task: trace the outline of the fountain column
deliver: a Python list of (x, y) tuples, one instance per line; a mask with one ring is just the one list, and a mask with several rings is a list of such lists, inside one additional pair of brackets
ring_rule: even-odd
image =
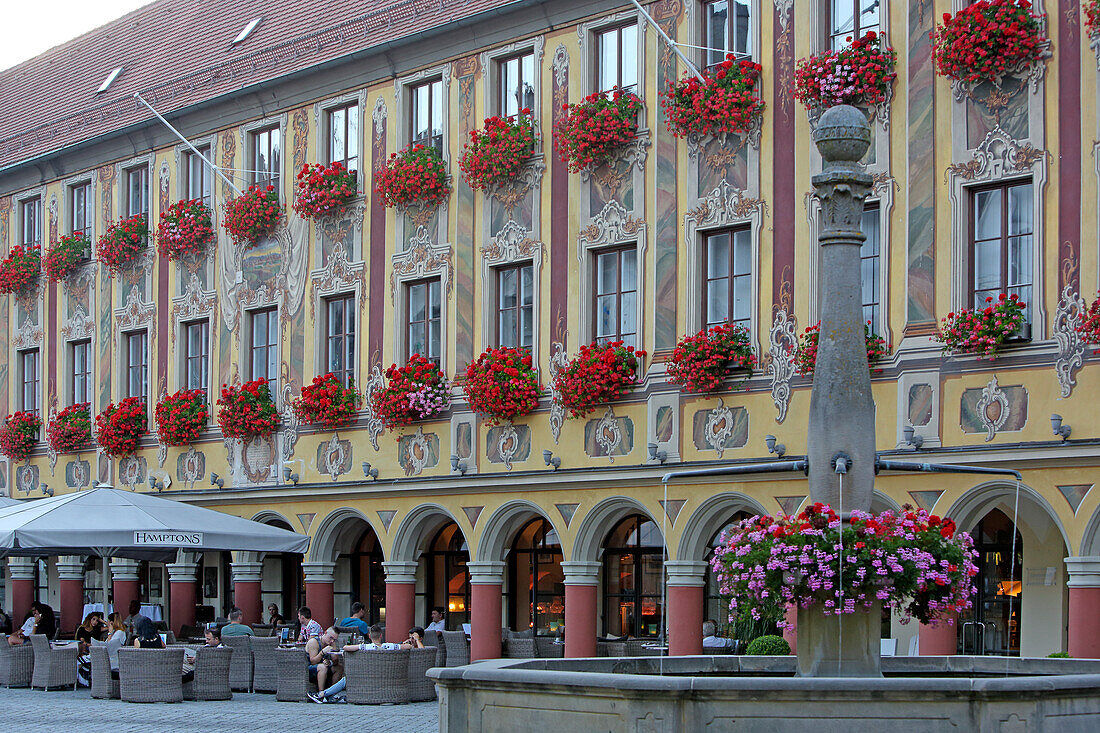
[[(865, 239), (860, 227), (865, 199), (874, 183), (859, 161), (866, 155), (872, 135), (866, 115), (854, 107), (841, 105), (824, 111), (812, 135), (824, 162), (823, 171), (811, 179), (821, 206), (819, 245), (819, 309), (821, 321), (811, 397), (808, 436), (809, 485), (810, 501), (827, 503), (846, 516), (853, 509), (870, 510), (875, 462), (874, 409), (866, 352), (862, 312), (860, 248)], [(797, 651), (800, 676), (879, 676), (879, 620), (876, 610), (826, 617), (820, 606), (799, 610)]]

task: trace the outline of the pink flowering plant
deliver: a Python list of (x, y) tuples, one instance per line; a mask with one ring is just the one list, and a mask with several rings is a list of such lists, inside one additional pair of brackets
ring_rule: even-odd
[(841, 50), (831, 50), (799, 60), (796, 68), (794, 96), (812, 112), (820, 112), (829, 107), (844, 104), (866, 107), (877, 105), (886, 101), (891, 87), (897, 76), (895, 72), (896, 54), (892, 48), (883, 44), (876, 33), (870, 32)]
[(803, 608), (819, 607), (826, 616), (870, 611), (877, 601), (902, 616), (903, 622), (913, 618), (934, 625), (946, 615), (971, 609), (977, 556), (970, 535), (957, 530), (954, 522), (906, 505), (900, 513), (889, 511), (877, 515), (853, 510), (850, 523), (845, 524), (827, 504), (815, 503), (796, 516), (756, 516), (734, 525), (722, 535), (711, 562), (721, 595), (730, 597), (730, 620), (749, 614), (754, 620), (782, 605), (798, 605)]
[(948, 314), (934, 338), (944, 344), (943, 353), (975, 353), (979, 359), (985, 358), (993, 360), (1006, 339), (1018, 331), (1025, 323), (1024, 310), (1027, 306), (1014, 294), (1007, 296), (1003, 293), (995, 300), (987, 296), (985, 308), (963, 309)]

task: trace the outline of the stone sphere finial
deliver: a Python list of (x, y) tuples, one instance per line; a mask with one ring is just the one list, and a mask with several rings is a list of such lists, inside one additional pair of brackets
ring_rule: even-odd
[(838, 105), (825, 110), (821, 115), (813, 132), (813, 138), (825, 163), (856, 163), (864, 157), (871, 142), (871, 130), (867, 115), (856, 107), (848, 105)]

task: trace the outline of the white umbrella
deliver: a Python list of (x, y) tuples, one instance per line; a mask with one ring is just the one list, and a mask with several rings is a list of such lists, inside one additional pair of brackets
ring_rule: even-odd
[(23, 503), (24, 501), (10, 497), (6, 497), (0, 496), (0, 510)]

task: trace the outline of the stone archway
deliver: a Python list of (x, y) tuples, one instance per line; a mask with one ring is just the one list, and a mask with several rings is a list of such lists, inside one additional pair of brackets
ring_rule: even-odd
[[(383, 572), (383, 550), (378, 529), (361, 511), (350, 507), (341, 507), (332, 511), (319, 523), (311, 543), (309, 560), (306, 564), (307, 588), (315, 591), (311, 606), (322, 602), (324, 609), (332, 608), (331, 614), (336, 621), (348, 616), (353, 603), (362, 603), (367, 612), (366, 619), (371, 623), (382, 621), (385, 615), (385, 582)], [(331, 600), (323, 596), (327, 592)]]
[[(263, 553), (243, 551), (236, 553), (231, 568), (235, 605), (242, 610), (244, 622), (252, 624), (266, 622), (270, 619), (266, 609), (274, 603), (280, 615), (289, 620), (293, 619), (296, 608), (302, 602), (302, 556), (291, 553)], [(293, 526), (287, 517), (271, 509), (265, 509), (255, 514), (251, 520), (293, 531)]]

